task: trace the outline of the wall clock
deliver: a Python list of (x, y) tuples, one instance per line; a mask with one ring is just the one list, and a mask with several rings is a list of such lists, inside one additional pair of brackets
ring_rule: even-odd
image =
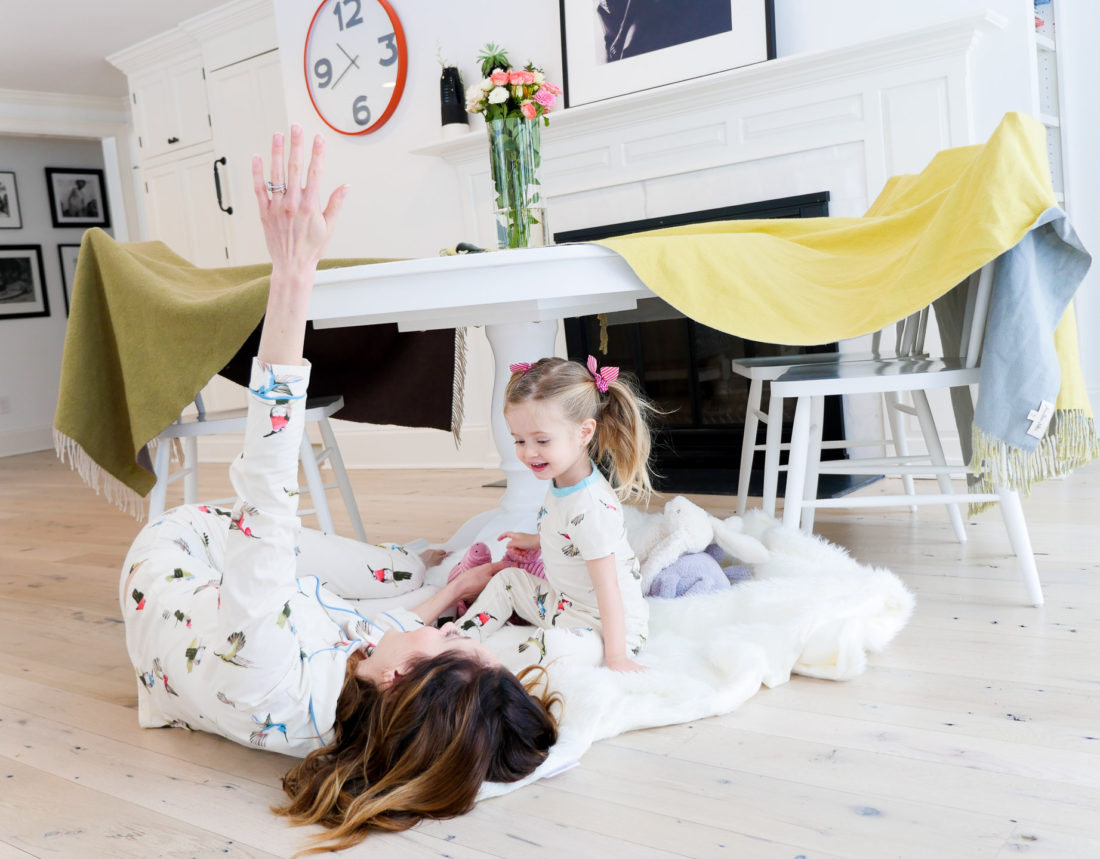
[(316, 112), (330, 128), (345, 135), (362, 135), (376, 131), (391, 117), (399, 102), (404, 88), (407, 70), (407, 54), (404, 33), (395, 11), (387, 0), (325, 0), (317, 9), (309, 26), (304, 51), (304, 68), (307, 90)]

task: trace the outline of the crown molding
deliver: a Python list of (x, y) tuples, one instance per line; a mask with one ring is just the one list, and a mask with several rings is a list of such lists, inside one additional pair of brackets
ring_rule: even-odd
[(179, 27), (200, 42), (222, 35), (226, 32), (260, 22), (266, 22), (274, 19), (274, 11), (272, 7), (272, 0), (237, 0), (182, 22)]
[(104, 59), (128, 76), (138, 71), (144, 70), (152, 66), (160, 65), (195, 56), (201, 56), (201, 46), (194, 36), (177, 27), (156, 35), (139, 43), (109, 55)]

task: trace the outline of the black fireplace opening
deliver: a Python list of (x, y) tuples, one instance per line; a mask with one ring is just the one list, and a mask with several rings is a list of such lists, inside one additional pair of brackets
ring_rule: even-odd
[[(731, 372), (731, 361), (740, 358), (828, 352), (837, 349), (836, 343), (805, 347), (757, 342), (730, 335), (689, 319), (659, 298), (640, 300), (636, 310), (607, 314), (607, 353), (600, 351), (601, 323), (597, 315), (564, 320), (568, 356), (583, 363), (590, 354), (635, 376), (642, 390), (660, 410), (653, 423), (655, 488), (663, 492), (736, 494), (749, 380)], [(553, 237), (556, 243), (589, 241), (669, 226), (735, 219), (828, 216), (829, 191), (560, 232)], [(831, 497), (849, 492), (876, 478), (822, 475), (818, 496)], [(827, 397), (822, 438), (843, 439), (843, 411), (840, 397)], [(763, 451), (756, 455), (749, 494), (762, 494)], [(787, 402), (783, 422), (783, 441), (789, 441), (794, 405)], [(845, 457), (843, 449), (825, 450), (825, 458)], [(763, 443), (765, 428), (761, 425), (757, 443)], [(786, 472), (780, 472), (780, 494)]]

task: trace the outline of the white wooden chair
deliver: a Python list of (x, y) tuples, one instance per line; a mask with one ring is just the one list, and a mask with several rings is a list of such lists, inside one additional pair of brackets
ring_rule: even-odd
[[(739, 359), (732, 362), (733, 372), (750, 380), (739, 473), (737, 513), (742, 516), (746, 510), (752, 466), (757, 452), (765, 453), (764, 497), (774, 499), (777, 489), (779, 472), (786, 470), (777, 457), (768, 458), (770, 445), (779, 450), (789, 450), (789, 444), (781, 444), (778, 430), (768, 433), (764, 444), (757, 444), (758, 427), (762, 423), (769, 427), (768, 415), (761, 407), (765, 383), (770, 383), (798, 367), (812, 366), (820, 368), (837, 363), (899, 357), (925, 357), (925, 338), (929, 313), (926, 307), (897, 325), (893, 350), (881, 349), (882, 331), (874, 333), (871, 353), (835, 352)], [(892, 446), (896, 455), (909, 461), (910, 456), (902, 414), (918, 415), (919, 404), (907, 405), (896, 391), (882, 393), (884, 412), (889, 425), (889, 436), (872, 439), (843, 439), (820, 442), (820, 449), (845, 449), (863, 446)], [(966, 542), (965, 524), (958, 505), (948, 505), (948, 514), (958, 541)], [(906, 495), (916, 494), (911, 474), (904, 472), (901, 476)], [(926, 447), (931, 451), (940, 441), (926, 438)], [(920, 423), (923, 432), (927, 425), (923, 418)], [(911, 511), (916, 513), (916, 505), (911, 505)]]
[[(810, 532), (813, 527), (813, 512), (820, 508), (906, 506), (916, 504), (955, 504), (998, 501), (1030, 600), (1036, 607), (1043, 604), (1041, 586), (1018, 492), (1002, 485), (989, 494), (954, 490), (950, 477), (967, 475), (966, 464), (947, 464), (927, 400), (927, 390), (965, 387), (979, 383), (981, 349), (992, 286), (992, 263), (971, 277), (959, 350), (961, 358), (921, 358), (844, 362), (816, 367), (809, 365), (793, 369), (772, 381), (769, 417), (777, 427), (785, 399), (797, 399), (789, 458), (783, 522)], [(896, 393), (911, 391), (923, 432), (930, 445), (931, 465), (903, 456), (866, 460), (820, 461), (821, 420), (824, 396), (863, 393)], [(859, 474), (928, 474), (937, 477), (940, 492), (913, 495), (857, 496), (818, 500), (815, 493), (820, 472)], [(778, 466), (778, 448), (766, 451), (773, 468)], [(774, 512), (775, 497), (765, 498), (765, 509)]]
[[(181, 417), (158, 435), (154, 467), (157, 482), (149, 496), (149, 522), (164, 513), (168, 484), (183, 478), (185, 504), (197, 503), (197, 438), (201, 436), (245, 431), (247, 408), (206, 412), (200, 395), (195, 400), (196, 414)], [(330, 534), (335, 532), (326, 496), (326, 490), (338, 488), (352, 523), (356, 538), (365, 543), (367, 539), (352, 489), (329, 418), (345, 404), (342, 396), (307, 398), (305, 416), (306, 423), (318, 423), (323, 443), (322, 451), (316, 453), (307, 433), (303, 434), (300, 455), (300, 461), (306, 484), (301, 492), (310, 496), (313, 508), (299, 510), (299, 516), (316, 515), (320, 531)], [(183, 444), (183, 462), (179, 469), (171, 472), (170, 451), (177, 441)], [(326, 460), (331, 464), (336, 483), (324, 484), (319, 468)], [(235, 500), (227, 497), (210, 503), (224, 503)]]

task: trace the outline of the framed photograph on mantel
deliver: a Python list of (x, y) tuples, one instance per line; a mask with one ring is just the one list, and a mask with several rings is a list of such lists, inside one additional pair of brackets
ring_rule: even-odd
[(775, 57), (773, 0), (571, 0), (560, 0), (565, 107), (573, 107), (768, 60)]
[(0, 229), (18, 229), (22, 227), (18, 196), (14, 172), (8, 171), (0, 171)]
[(110, 227), (110, 222), (105, 189), (104, 172), (98, 169), (58, 168), (45, 168), (52, 220), (54, 228), (73, 227)]
[(48, 299), (43, 271), (43, 261), (40, 245), (0, 245), (0, 320), (15, 318), (49, 316)]

